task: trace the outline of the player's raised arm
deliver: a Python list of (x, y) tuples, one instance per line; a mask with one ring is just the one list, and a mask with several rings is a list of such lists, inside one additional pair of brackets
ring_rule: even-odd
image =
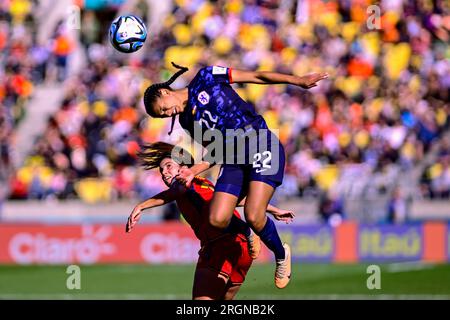
[(187, 187), (189, 187), (194, 177), (207, 170), (213, 166), (213, 165), (208, 162), (204, 161), (201, 162), (196, 164), (195, 164), (191, 167), (184, 166), (180, 169), (179, 173), (176, 177), (177, 180), (181, 183)]
[(175, 186), (177, 187), (172, 187), (167, 190), (163, 191), (152, 197), (136, 205), (129, 217), (126, 226), (126, 232), (130, 232), (134, 226), (139, 220), (143, 212), (143, 210), (164, 205), (173, 201), (179, 196), (186, 190), (185, 188), (180, 186)]
[(307, 89), (317, 86), (317, 83), (321, 80), (328, 78), (328, 73), (325, 72), (313, 73), (302, 76), (291, 75), (273, 72), (261, 71), (249, 71), (234, 69), (232, 69), (232, 79), (234, 83), (244, 83), (267, 84), (290, 84), (302, 87), (302, 88)]
[(283, 221), (287, 224), (292, 222), (295, 216), (294, 212), (291, 210), (287, 210), (281, 209), (270, 204), (269, 204), (266, 211), (273, 215), (274, 218), (279, 221)]

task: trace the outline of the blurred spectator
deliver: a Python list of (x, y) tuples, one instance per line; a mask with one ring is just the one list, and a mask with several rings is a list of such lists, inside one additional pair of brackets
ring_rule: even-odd
[(53, 41), (52, 50), (53, 56), (54, 56), (57, 73), (57, 81), (63, 81), (67, 78), (68, 56), (74, 51), (74, 44), (69, 35), (65, 21), (62, 21), (58, 26), (55, 33)]
[(393, 190), (390, 198), (388, 202), (387, 211), (387, 222), (391, 224), (401, 224), (407, 221), (409, 213), (410, 202), (402, 193), (398, 187)]
[(440, 143), (438, 147), (438, 152), (436, 161), (431, 165), (427, 167), (423, 173), (421, 181), (421, 187), (422, 193), (425, 197), (436, 198), (441, 198), (450, 199), (450, 137), (447, 135)]
[(91, 45), (99, 42), (100, 38), (100, 24), (96, 16), (94, 11), (86, 10), (82, 16), (81, 29), (81, 37), (80, 39), (85, 48), (87, 48)]
[(344, 203), (343, 199), (334, 191), (330, 191), (328, 192), (324, 192), (321, 196), (319, 202), (319, 214), (324, 222), (328, 224), (333, 227), (337, 226), (345, 219)]

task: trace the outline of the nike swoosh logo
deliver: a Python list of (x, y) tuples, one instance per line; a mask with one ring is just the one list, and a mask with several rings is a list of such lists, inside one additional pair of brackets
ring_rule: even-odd
[(258, 173), (268, 170), (266, 169), (256, 169), (255, 172)]

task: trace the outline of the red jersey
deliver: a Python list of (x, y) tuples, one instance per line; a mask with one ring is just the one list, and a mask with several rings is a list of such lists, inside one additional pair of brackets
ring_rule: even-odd
[[(202, 246), (208, 242), (216, 239), (224, 235), (224, 231), (214, 227), (209, 222), (209, 211), (210, 203), (212, 199), (214, 191), (214, 185), (207, 179), (200, 177), (195, 177), (192, 181), (191, 185), (187, 191), (180, 197), (176, 201), (177, 205), (186, 221), (187, 221), (193, 230), (196, 236), (201, 242)], [(234, 209), (234, 215), (240, 219), (240, 215), (238, 211)]]

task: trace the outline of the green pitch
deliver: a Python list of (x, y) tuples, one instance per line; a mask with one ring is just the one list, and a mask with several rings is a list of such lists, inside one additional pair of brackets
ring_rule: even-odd
[[(297, 264), (293, 265), (293, 274), (291, 282), (286, 289), (280, 290), (273, 285), (273, 265), (253, 265), (236, 299), (409, 299), (450, 299), (450, 265), (408, 264), (390, 264), (381, 265), (381, 289), (369, 290), (366, 285), (369, 276), (366, 265)], [(95, 266), (81, 266), (81, 290), (69, 290), (66, 286), (66, 280), (70, 275), (66, 273), (66, 266), (0, 266), (0, 299), (190, 299), (194, 265), (162, 265), (158, 266), (142, 265), (99, 265)]]

